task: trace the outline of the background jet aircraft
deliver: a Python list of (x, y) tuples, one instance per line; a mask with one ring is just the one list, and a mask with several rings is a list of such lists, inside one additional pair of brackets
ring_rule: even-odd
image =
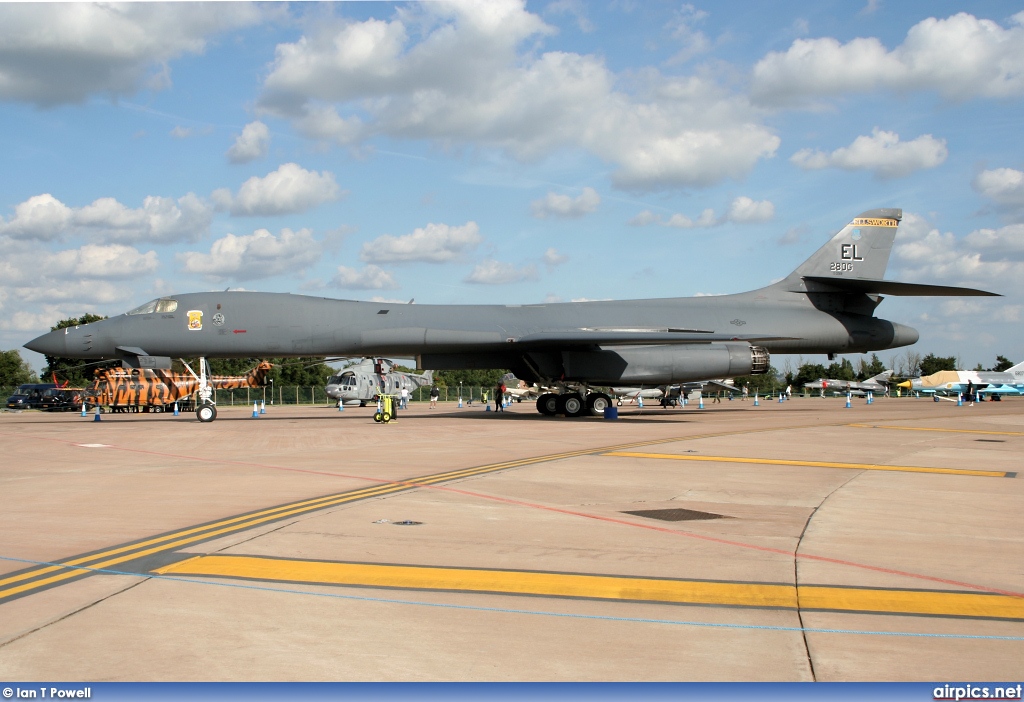
[[(417, 357), (417, 367), (435, 369), (507, 368), (524, 381), (559, 387), (559, 393), (545, 393), (536, 402), (541, 413), (574, 416), (599, 411), (611, 401), (605, 393), (590, 391), (591, 386), (657, 385), (768, 372), (771, 353), (829, 354), (874, 351), (914, 344), (920, 337), (915, 329), (872, 316), (883, 295), (994, 295), (980, 290), (882, 280), (902, 210), (877, 208), (857, 216), (792, 273), (777, 283), (746, 293), (709, 297), (519, 305), (413, 305), (339, 300), (286, 294), (233, 291), (185, 294), (160, 298), (117, 317), (48, 333), (26, 344), (29, 349), (51, 356), (74, 358), (120, 358), (131, 355), (230, 357), (319, 355)], [(215, 414), (207, 387), (196, 415), (208, 422)]]
[(972, 390), (984, 394), (1024, 394), (1024, 361), (1004, 371), (940, 371), (931, 375), (912, 379), (898, 384), (898, 387), (920, 392), (949, 394), (966, 393)]
[(325, 389), (328, 396), (345, 404), (364, 406), (375, 398), (378, 393), (391, 394), (398, 394), (403, 387), (408, 388), (411, 394), (417, 388), (430, 385), (433, 381), (433, 370), (421, 375), (392, 370), (395, 364), (386, 359), (365, 359), (359, 363), (345, 368), (329, 379)]
[(525, 400), (537, 400), (541, 394), (553, 392), (556, 388), (543, 388), (535, 383), (531, 385), (518, 378), (512, 373), (506, 373), (501, 380), (506, 386), (506, 394), (517, 402), (521, 402)]
[(821, 379), (803, 384), (803, 387), (810, 390), (818, 390), (822, 396), (827, 392), (842, 394), (865, 395), (866, 393), (883, 394), (888, 390), (888, 382), (892, 375), (893, 370), (887, 370), (863, 381), (853, 381), (834, 379)]
[(613, 387), (609, 389), (615, 397), (617, 405), (630, 404), (637, 404), (638, 399), (652, 400), (664, 407), (677, 405), (681, 396), (689, 397), (692, 393), (699, 391), (707, 398), (718, 392), (735, 393), (741, 392), (740, 388), (735, 387), (731, 380), (708, 380), (677, 385), (646, 388), (635, 387), (631, 388)]

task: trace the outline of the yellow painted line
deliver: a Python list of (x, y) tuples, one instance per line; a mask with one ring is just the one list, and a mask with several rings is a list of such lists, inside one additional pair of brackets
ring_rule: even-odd
[(1024, 599), (1002, 595), (953, 592), (848, 588), (820, 586), (801, 586), (799, 590), (800, 608), (843, 611), (876, 612), (883, 613), (993, 618), (1024, 620)]
[(990, 477), (1007, 477), (1007, 473), (1002, 471), (988, 471), (964, 469), (937, 468), (910, 466), (810, 461), (714, 456), (707, 456), (613, 451), (601, 454), (607, 456), (676, 460), (687, 461), (780, 465), (866, 470), (932, 473)]
[[(580, 456), (598, 454), (610, 449), (646, 446), (704, 437), (675, 437), (635, 442), (594, 449), (584, 449), (519, 459), (387, 483), (331, 495), (318, 497), (240, 515), (204, 525), (184, 529), (160, 536), (63, 561), (58, 565), (41, 566), (15, 575), (0, 578), (0, 600), (80, 576), (83, 570), (74, 566), (101, 569), (160, 552), (172, 551), (196, 542), (252, 528), (265, 523), (358, 500), (518, 467)], [(51, 573), (55, 574), (39, 580), (32, 580)], [(12, 586), (20, 582), (25, 584)]]
[(810, 585), (797, 588), (788, 584), (764, 584), (539, 572), (331, 562), (228, 555), (200, 556), (163, 567), (153, 572), (176, 576), (213, 576), (265, 581), (330, 585), (391, 588), (415, 590), (436, 590), (634, 601), (658, 603), (824, 610), (843, 612), (864, 612), (1024, 620), (1024, 599), (1003, 595), (915, 590), (876, 589)]
[(796, 592), (794, 586), (711, 582), (513, 571), (441, 568), (434, 567), (366, 564), (270, 559), (255, 557), (217, 555), (199, 557), (161, 568), (155, 572), (166, 575), (219, 576), (253, 579), (338, 585), (480, 592), (679, 603), (796, 608)]
[(846, 425), (851, 427), (915, 431), (953, 433), (1013, 436), (1024, 436), (1024, 432), (997, 431), (979, 430), (953, 429), (926, 427), (912, 427), (889, 425), (879, 425), (854, 423)]

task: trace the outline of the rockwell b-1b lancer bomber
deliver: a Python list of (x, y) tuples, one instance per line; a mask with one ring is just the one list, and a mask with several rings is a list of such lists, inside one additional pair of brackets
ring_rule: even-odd
[[(507, 368), (524, 381), (559, 388), (553, 403), (547, 393), (536, 400), (539, 412), (575, 416), (598, 411), (611, 400), (592, 386), (649, 386), (768, 372), (770, 353), (830, 354), (875, 351), (914, 344), (920, 336), (913, 328), (872, 316), (883, 295), (995, 295), (975, 289), (896, 282), (882, 279), (903, 211), (877, 208), (857, 216), (784, 280), (750, 292), (713, 297), (512, 305), (415, 305), (350, 301), (285, 294), (235, 291), (183, 294), (157, 299), (120, 316), (51, 332), (25, 344), (30, 349), (50, 356), (91, 359), (143, 357), (154, 363), (174, 357), (241, 357), (322, 355), (416, 357), (418, 368), (439, 369)], [(215, 415), (208, 383), (201, 383), (198, 416), (208, 422)]]

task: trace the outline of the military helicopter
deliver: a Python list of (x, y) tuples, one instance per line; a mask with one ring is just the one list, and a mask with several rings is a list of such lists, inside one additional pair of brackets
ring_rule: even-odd
[(399, 395), (402, 388), (406, 388), (411, 392), (420, 387), (432, 385), (433, 379), (433, 371), (428, 371), (422, 375), (393, 370), (395, 365), (392, 361), (380, 358), (368, 358), (344, 369), (329, 379), (325, 389), (327, 395), (339, 403), (362, 406), (375, 401), (378, 394)]
[[(183, 410), (192, 410), (193, 396), (199, 391), (200, 379), (195, 373), (180, 373), (158, 368), (116, 368), (96, 369), (93, 383), (81, 393), (81, 398), (88, 407), (108, 407), (112, 412), (127, 411), (160, 412), (168, 409), (176, 402), (181, 404)], [(258, 366), (243, 376), (208, 376), (207, 381), (212, 389), (261, 388), (272, 365), (263, 360)]]

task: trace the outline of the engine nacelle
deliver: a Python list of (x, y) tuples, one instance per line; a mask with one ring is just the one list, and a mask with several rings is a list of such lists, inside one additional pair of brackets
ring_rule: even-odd
[(583, 382), (598, 385), (644, 384), (664, 384), (766, 373), (770, 367), (770, 356), (766, 349), (741, 343), (716, 343), (709, 344), (620, 347), (591, 351), (567, 351), (562, 353), (563, 380)]

